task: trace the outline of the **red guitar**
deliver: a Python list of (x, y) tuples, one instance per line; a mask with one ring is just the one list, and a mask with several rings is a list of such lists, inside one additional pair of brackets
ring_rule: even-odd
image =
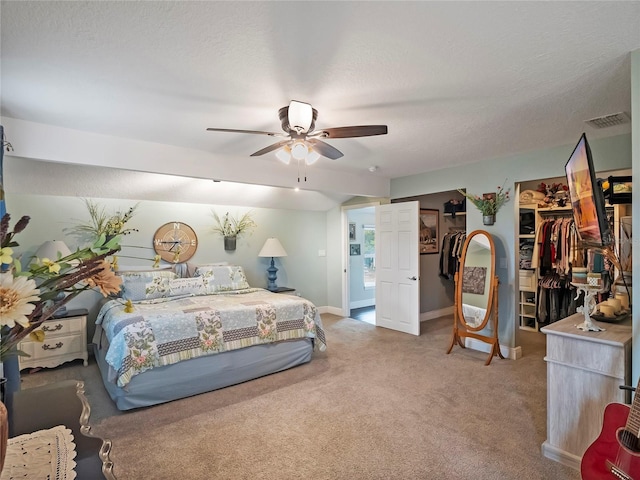
[(599, 436), (588, 448), (583, 455), (581, 463), (581, 475), (583, 480), (640, 480), (640, 442), (638, 437), (640, 433), (640, 390), (638, 390), (630, 407), (624, 404), (612, 403), (606, 406), (604, 413), (603, 427)]

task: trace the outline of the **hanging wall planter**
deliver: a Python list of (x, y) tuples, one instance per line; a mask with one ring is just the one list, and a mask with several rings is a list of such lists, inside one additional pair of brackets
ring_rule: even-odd
[(237, 237), (243, 234), (248, 233), (257, 226), (251, 217), (251, 212), (247, 212), (239, 217), (230, 216), (228, 212), (222, 217), (219, 217), (215, 211), (212, 212), (215, 222), (215, 224), (212, 230), (224, 237), (224, 251), (236, 251), (236, 245)]
[(505, 190), (504, 185), (497, 187), (497, 192), (489, 193), (485, 193), (481, 196), (477, 195), (469, 194), (464, 190), (458, 189), (459, 193), (463, 195), (482, 213), (484, 225), (494, 225), (496, 214), (502, 205), (503, 206), (509, 199), (510, 189)]
[(225, 236), (224, 239), (224, 247), (225, 251), (235, 251), (236, 249), (236, 243), (237, 237), (235, 236)]

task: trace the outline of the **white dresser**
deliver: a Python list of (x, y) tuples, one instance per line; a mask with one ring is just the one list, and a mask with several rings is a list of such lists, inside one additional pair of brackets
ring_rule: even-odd
[(20, 370), (27, 368), (42, 367), (55, 367), (65, 362), (77, 359), (84, 359), (83, 365), (88, 366), (87, 337), (87, 319), (88, 311), (84, 309), (69, 310), (64, 316), (49, 319), (39, 327), (46, 334), (43, 342), (32, 341), (29, 337), (19, 343), (18, 349), (28, 353), (29, 357), (19, 356), (19, 366)]
[(619, 385), (629, 385), (631, 377), (631, 350), (632, 330), (629, 319), (626, 324), (596, 323), (607, 330), (600, 332), (585, 332), (577, 329), (576, 325), (584, 321), (584, 314), (576, 314), (542, 328), (547, 337), (547, 350), (545, 359), (547, 363), (547, 439), (541, 447), (544, 456), (576, 469), (580, 469), (580, 461), (585, 451), (601, 432), (605, 405), (611, 402), (630, 403), (630, 393), (620, 389)]

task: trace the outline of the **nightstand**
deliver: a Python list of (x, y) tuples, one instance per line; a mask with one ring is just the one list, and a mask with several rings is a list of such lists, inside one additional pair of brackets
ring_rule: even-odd
[(88, 366), (87, 335), (87, 309), (69, 309), (65, 315), (44, 321), (40, 328), (45, 334), (44, 342), (31, 341), (28, 337), (18, 344), (18, 349), (24, 351), (29, 357), (19, 356), (19, 366), (20, 370), (27, 368), (42, 367), (55, 367), (65, 362), (77, 359), (84, 359), (84, 366)]

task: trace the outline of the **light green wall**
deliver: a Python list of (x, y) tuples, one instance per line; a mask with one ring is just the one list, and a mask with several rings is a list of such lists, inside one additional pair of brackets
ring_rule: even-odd
[[(496, 159), (491, 159), (462, 167), (454, 167), (391, 180), (391, 199), (415, 196), (464, 188), (470, 193), (479, 194), (496, 191), (496, 187), (506, 181), (506, 185), (514, 192), (515, 183), (549, 177), (564, 176), (564, 166), (576, 144), (572, 144)], [(471, 205), (467, 207), (467, 232), (479, 229), (488, 231), (493, 237), (496, 248), (497, 273), (500, 280), (499, 295), (499, 335), (501, 344), (513, 347), (517, 346), (516, 289), (516, 238), (517, 200), (512, 199), (497, 214), (496, 223), (492, 226), (483, 226), (481, 213)], [(598, 171), (606, 171), (631, 167), (631, 136), (626, 134), (597, 140), (589, 140), (592, 150), (595, 166)], [(582, 132), (575, 132), (577, 142)]]
[[(190, 225), (196, 232), (199, 242), (198, 250), (189, 262), (202, 263), (225, 261), (243, 266), (251, 286), (266, 287), (266, 272), (270, 259), (257, 257), (267, 237), (278, 237), (287, 253), (287, 257), (276, 258), (277, 285), (295, 287), (298, 293), (320, 306), (327, 306), (327, 272), (326, 257), (318, 257), (318, 251), (326, 249), (327, 216), (325, 212), (317, 212), (220, 206), (171, 202), (141, 201), (134, 217), (129, 223), (140, 231), (122, 237), (123, 250), (119, 260), (119, 267), (124, 270), (128, 266), (151, 265), (150, 261), (153, 257), (152, 238), (158, 226), (171, 221), (179, 221)], [(30, 194), (6, 194), (7, 210), (12, 215), (12, 224), (23, 215), (31, 216), (30, 226), (16, 238), (21, 246), (15, 250), (29, 258), (45, 240), (63, 240), (71, 248), (78, 246), (76, 240), (64, 232), (65, 228), (72, 227), (77, 220), (88, 221), (88, 215), (83, 201), (77, 197), (49, 196)], [(235, 252), (225, 252), (222, 238), (210, 231), (213, 225), (212, 208), (221, 216), (228, 211), (233, 215), (251, 210), (257, 226), (250, 235), (239, 237)], [(84, 293), (72, 302), (70, 306), (89, 308), (93, 319), (100, 296), (92, 292)], [(109, 199), (94, 199), (110, 211), (125, 210), (137, 202)], [(125, 256), (134, 256), (139, 258), (132, 259)]]

